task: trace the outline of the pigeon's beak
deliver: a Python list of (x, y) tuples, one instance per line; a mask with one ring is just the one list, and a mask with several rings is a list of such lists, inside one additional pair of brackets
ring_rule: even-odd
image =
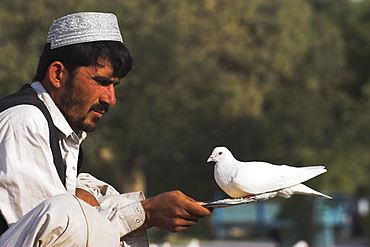
[(207, 161), (207, 163), (209, 162), (213, 162), (211, 161), (215, 162), (214, 157), (215, 156), (210, 156)]

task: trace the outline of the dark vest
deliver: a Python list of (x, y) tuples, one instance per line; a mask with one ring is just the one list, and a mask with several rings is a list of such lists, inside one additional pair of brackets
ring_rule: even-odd
[[(53, 122), (50, 114), (47, 108), (43, 102), (39, 99), (35, 90), (28, 84), (27, 84), (22, 87), (20, 91), (4, 98), (0, 100), (0, 112), (1, 112), (11, 107), (24, 104), (33, 105), (40, 109), (43, 114), (48, 122), (50, 142), (50, 146), (53, 156), (53, 161), (58, 173), (60, 179), (65, 187), (66, 171), (66, 167), (63, 161), (59, 145), (58, 136), (58, 131)], [(0, 235), (9, 228), (4, 218), (1, 213), (0, 218)], [(78, 171), (80, 171), (82, 166), (83, 158), (83, 152), (81, 146), (80, 148), (78, 163)]]

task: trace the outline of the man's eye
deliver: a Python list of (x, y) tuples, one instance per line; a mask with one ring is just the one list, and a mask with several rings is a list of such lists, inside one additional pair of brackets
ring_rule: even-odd
[(110, 84), (116, 85), (116, 81), (115, 83), (114, 81), (109, 79), (110, 78), (100, 77), (99, 76), (91, 78), (94, 79), (96, 82), (102, 86), (107, 86), (112, 85)]
[(100, 80), (95, 80), (97, 83), (103, 86), (106, 86), (104, 85), (108, 83), (105, 82)]
[(95, 80), (97, 83), (103, 86), (108, 86), (113, 83), (111, 81), (99, 80)]

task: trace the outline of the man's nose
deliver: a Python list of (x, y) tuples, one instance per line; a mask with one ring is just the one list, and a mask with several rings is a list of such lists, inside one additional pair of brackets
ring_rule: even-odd
[(117, 103), (116, 102), (115, 90), (114, 85), (110, 85), (106, 87), (105, 86), (103, 90), (104, 90), (100, 98), (100, 102), (102, 105), (111, 106), (112, 106)]

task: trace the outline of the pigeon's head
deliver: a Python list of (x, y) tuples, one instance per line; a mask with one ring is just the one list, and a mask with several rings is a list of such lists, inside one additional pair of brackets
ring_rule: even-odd
[(231, 158), (229, 157), (233, 157), (230, 151), (225, 147), (216, 147), (212, 152), (212, 153), (208, 159), (207, 162), (217, 162), (215, 163), (222, 161), (226, 161), (224, 160)]

